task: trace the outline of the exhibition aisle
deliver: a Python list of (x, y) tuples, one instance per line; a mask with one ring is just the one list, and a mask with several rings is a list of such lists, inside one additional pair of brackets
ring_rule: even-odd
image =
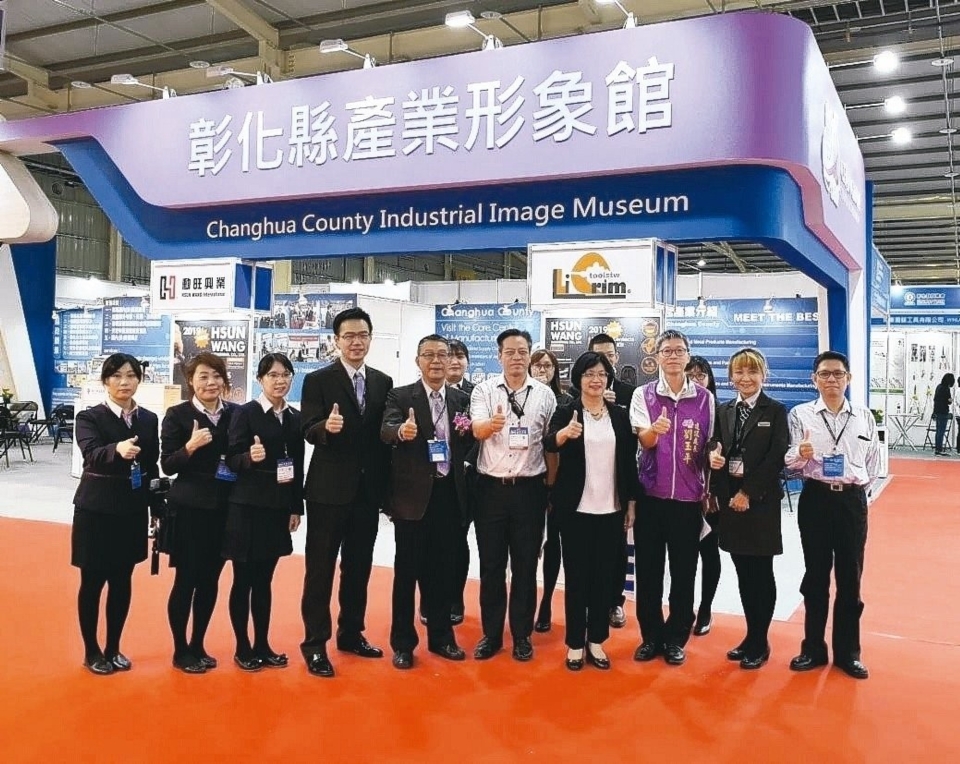
[[(773, 661), (760, 672), (743, 672), (723, 654), (741, 638), (741, 618), (719, 614), (709, 637), (691, 640), (687, 665), (635, 664), (630, 658), (638, 640), (633, 620), (608, 643), (614, 669), (573, 674), (563, 668), (562, 628), (535, 638), (537, 654), (532, 664), (518, 664), (505, 653), (488, 662), (447, 663), (421, 650), (415, 671), (399, 673), (388, 663), (334, 653), (336, 680), (311, 678), (294, 655), (301, 630), (299, 615), (302, 557), (282, 560), (275, 583), (274, 646), (291, 654), (293, 665), (284, 671), (243, 674), (230, 664), (228, 620), (218, 610), (209, 638), (222, 667), (204, 677), (186, 676), (170, 668), (165, 606), (171, 571), (151, 581), (146, 565), (138, 570), (124, 648), (136, 665), (130, 674), (98, 678), (82, 670), (75, 614), (77, 572), (67, 565), (70, 528), (63, 524), (0, 518), (0, 607), (7, 615), (0, 636), (4, 685), (0, 731), (4, 761), (148, 762), (198, 758), (241, 761), (474, 761), (505, 762), (527, 758), (556, 761), (619, 761), (633, 758), (718, 761), (763, 760), (898, 761), (960, 754), (951, 712), (960, 689), (959, 618), (950, 576), (960, 524), (949, 489), (960, 475), (960, 462), (894, 459), (893, 479), (871, 510), (863, 628), (864, 659), (873, 675), (859, 683), (832, 669), (796, 675), (785, 668), (800, 640), (802, 614), (772, 626)], [(374, 643), (387, 646), (391, 571), (377, 567), (372, 584), (368, 635)], [(457, 632), (461, 645), (472, 649), (480, 633), (476, 611)], [(470, 601), (476, 602), (476, 583), (471, 581)]]

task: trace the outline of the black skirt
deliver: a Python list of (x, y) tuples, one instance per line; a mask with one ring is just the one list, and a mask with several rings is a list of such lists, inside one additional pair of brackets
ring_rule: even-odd
[(71, 541), (71, 564), (76, 567), (100, 570), (107, 570), (134, 565), (146, 559), (148, 547), (148, 513), (146, 508), (122, 514), (110, 514), (75, 507)]
[(291, 534), (289, 530), (290, 512), (276, 509), (266, 508), (230, 502), (228, 508), (222, 555), (227, 559), (244, 562), (274, 559), (292, 554), (293, 549)]
[(180, 566), (195, 570), (210, 565), (211, 561), (218, 561), (222, 559), (227, 513), (226, 507), (194, 507), (168, 501), (168, 519), (163, 522), (172, 522), (172, 535), (170, 549), (169, 565), (174, 568)]

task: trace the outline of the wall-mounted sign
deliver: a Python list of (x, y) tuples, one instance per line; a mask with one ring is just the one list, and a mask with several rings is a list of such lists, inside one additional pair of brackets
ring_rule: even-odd
[(153, 313), (164, 314), (176, 314), (191, 311), (245, 310), (250, 308), (268, 312), (272, 303), (272, 270), (269, 266), (245, 264), (234, 258), (212, 260), (152, 261), (150, 290)]
[(947, 311), (954, 312), (960, 309), (960, 286), (906, 286), (892, 290), (890, 305), (891, 311), (899, 311), (923, 313), (928, 313), (938, 311)]
[(885, 316), (890, 312), (891, 292), (891, 268), (875, 247), (871, 253), (871, 262), (870, 299), (872, 316)]

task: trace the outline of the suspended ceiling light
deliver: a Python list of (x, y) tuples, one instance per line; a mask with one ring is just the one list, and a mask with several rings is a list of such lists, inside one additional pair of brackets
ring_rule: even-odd
[(772, 298), (768, 298), (765, 302), (762, 309), (764, 313), (770, 314), (774, 312), (774, 307), (772, 303)]
[(626, 17), (623, 27), (624, 29), (631, 28), (636, 28), (638, 25), (638, 21), (634, 13), (626, 10), (619, 0), (596, 0), (598, 5), (615, 5)]
[(363, 60), (362, 69), (373, 69), (376, 65), (376, 60), (369, 54), (362, 54), (354, 50), (342, 39), (330, 39), (321, 41), (318, 47), (320, 54), (341, 53), (346, 53), (350, 55)]
[(903, 127), (897, 127), (890, 133), (890, 137), (894, 144), (899, 145), (904, 145), (910, 143), (913, 137), (909, 128)]
[(166, 99), (174, 97), (177, 95), (176, 91), (172, 88), (168, 86), (158, 87), (142, 81), (128, 73), (112, 75), (110, 83), (116, 85), (137, 86), (157, 91), (162, 93), (162, 98)]
[(884, 108), (887, 113), (893, 115), (898, 115), (903, 113), (906, 109), (906, 102), (902, 96), (898, 95), (894, 95), (885, 99), (883, 103)]
[(899, 55), (894, 51), (888, 49), (877, 54), (873, 58), (873, 65), (876, 71), (881, 74), (888, 74), (897, 70), (900, 62)]
[(707, 263), (705, 259), (701, 257), (696, 263), (699, 268), (701, 268), (705, 267)]
[(945, 68), (953, 65), (954, 59), (950, 57), (941, 57), (931, 61), (931, 65), (935, 67), (941, 68)]
[[(239, 78), (246, 78), (258, 85), (269, 84), (273, 82), (272, 78), (264, 72), (259, 71), (255, 73), (239, 71), (228, 65), (218, 65), (206, 67), (206, 77), (210, 78), (223, 76), (228, 77), (228, 88), (238, 87), (234, 84), (230, 84), (231, 80), (235, 80)], [(240, 79), (241, 85), (246, 81)]]
[(92, 85), (85, 81), (79, 80), (75, 80), (70, 82), (71, 88), (78, 89), (91, 89)]
[(503, 43), (496, 36), (485, 33), (474, 24), (476, 20), (473, 14), (468, 10), (453, 12), (446, 14), (445, 19), (445, 25), (454, 29), (459, 29), (468, 28), (480, 35), (484, 40), (481, 50), (495, 50), (503, 47)]
[(209, 69), (212, 66), (209, 62), (201, 60), (195, 60), (189, 62), (189, 67), (194, 69), (203, 70)]

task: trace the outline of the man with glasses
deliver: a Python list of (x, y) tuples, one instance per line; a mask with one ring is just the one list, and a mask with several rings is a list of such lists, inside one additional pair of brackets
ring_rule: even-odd
[(537, 598), (536, 570), (547, 505), (546, 466), (542, 438), (557, 406), (553, 390), (528, 375), (532, 342), (529, 332), (509, 328), (498, 336), (498, 357), (504, 372), (476, 385), (471, 396), (472, 431), (480, 443), (476, 530), (480, 560), (480, 599), (483, 636), (476, 647), (474, 657), (478, 660), (490, 659), (502, 648), (507, 606), (506, 569), (509, 555), (512, 579), (509, 601), (509, 620), (514, 660), (529, 661), (534, 655), (531, 641)]
[(314, 448), (306, 479), (307, 529), (302, 613), (306, 637), (300, 647), (312, 675), (331, 677), (334, 673), (325, 647), (332, 634), (330, 603), (338, 552), (341, 556), (337, 650), (369, 658), (382, 658), (382, 650), (371, 645), (363, 635), (367, 595), (374, 546), (389, 473), (390, 448), (379, 439), (387, 395), (394, 385), (391, 377), (364, 364), (371, 345), (372, 320), (361, 308), (352, 308), (339, 312), (332, 323), (340, 360), (305, 376), (302, 395), (303, 436)]
[[(635, 390), (629, 413), (641, 445), (640, 477), (646, 496), (638, 505), (634, 529), (637, 591), (636, 605), (642, 640), (634, 655), (634, 660), (646, 662), (662, 654), (669, 665), (682, 665), (685, 660), (684, 648), (694, 622), (695, 579), (698, 561), (700, 533), (703, 524), (702, 503), (706, 491), (705, 474), (711, 465), (706, 446), (713, 436), (715, 404), (712, 394), (688, 379), (684, 371), (690, 353), (687, 337), (676, 330), (666, 330), (657, 337), (655, 347), (660, 369), (659, 378)], [(668, 552), (670, 567), (669, 617), (664, 620), (662, 607), (665, 557)]]
[(867, 679), (870, 673), (861, 661), (859, 621), (863, 608), (860, 592), (867, 528), (867, 489), (879, 471), (879, 442), (873, 415), (868, 408), (851, 405), (844, 395), (851, 379), (847, 357), (839, 352), (825, 351), (817, 356), (813, 364), (812, 380), (819, 393), (817, 400), (795, 406), (787, 416), (792, 444), (785, 457), (786, 468), (802, 471), (805, 483), (798, 504), (798, 521), (806, 570), (801, 585), (805, 608), (805, 632), (800, 654), (790, 662), (793, 671), (806, 671), (828, 664), (825, 631), (829, 608), (830, 573), (833, 568), (836, 586), (833, 617), (832, 643), (834, 665), (855, 679)]
[(393, 665), (400, 670), (414, 667), (414, 650), (419, 641), (414, 624), (415, 589), (420, 584), (423, 612), (427, 619), (428, 650), (448, 660), (463, 661), (466, 653), (457, 645), (450, 617), (455, 590), (458, 543), (466, 517), (467, 488), (464, 469), (465, 456), (475, 442), (471, 429), (459, 423), (468, 416), (470, 400), (466, 394), (444, 383), (451, 354), (447, 340), (435, 333), (420, 340), (416, 362), (422, 378), (413, 384), (393, 389), (388, 395), (381, 433), (383, 441), (394, 447), (387, 509), (394, 523), (396, 546), (392, 600), (391, 646), (394, 650)]

